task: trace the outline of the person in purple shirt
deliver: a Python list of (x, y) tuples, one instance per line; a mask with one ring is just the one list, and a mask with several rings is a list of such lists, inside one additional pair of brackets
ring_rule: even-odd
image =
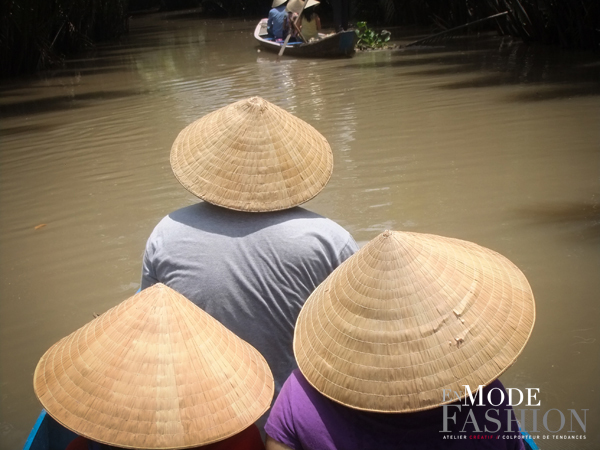
[(266, 425), (267, 450), (328, 450), (465, 449), (522, 450), (526, 448), (506, 391), (497, 377), (515, 361), (529, 338), (535, 318), (534, 298), (526, 278), (517, 267), (501, 255), (472, 243), (433, 235), (386, 231), (370, 242), (341, 265), (313, 292), (301, 310), (295, 329), (294, 351), (298, 367), (286, 381), (272, 409)]
[[(420, 412), (391, 414), (362, 411), (349, 408), (325, 397), (309, 384), (297, 368), (285, 383), (273, 408), (265, 428), (267, 435), (267, 450), (285, 449), (302, 450), (340, 450), (455, 449), (468, 450), (472, 449), (525, 450), (517, 422), (511, 407), (506, 404), (506, 392), (500, 381), (496, 380), (483, 389), (484, 398), (491, 391), (491, 401), (500, 406), (465, 406), (463, 401), (453, 403), (446, 406), (446, 417), (444, 417), (444, 406)], [(504, 393), (505, 399), (502, 403), (500, 390)], [(444, 423), (448, 432), (443, 434)]]

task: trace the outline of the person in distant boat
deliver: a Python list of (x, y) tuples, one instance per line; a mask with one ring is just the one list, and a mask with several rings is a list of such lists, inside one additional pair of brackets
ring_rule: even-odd
[(272, 374), (265, 359), (257, 351), (183, 296), (163, 284), (156, 284), (117, 305), (52, 346), (40, 359), (34, 374), (34, 390), (47, 413), (64, 427), (79, 435), (67, 445), (67, 450), (140, 449), (264, 450), (264, 444), (258, 428), (253, 423), (270, 407), (274, 386)]
[(278, 39), (282, 39), (285, 37), (284, 32), (284, 22), (287, 16), (286, 8), (286, 4), (288, 0), (273, 0), (272, 7), (269, 13), (268, 17), (267, 26), (267, 30), (268, 36), (276, 40)]
[(503, 256), (470, 242), (427, 234), (386, 231), (367, 244), (333, 272), (311, 295), (300, 312), (296, 326), (293, 346), (298, 366), (285, 383), (272, 409), (266, 426), (267, 450), (395, 450), (399, 449), (424, 450), (434, 449), (473, 450), (524, 450), (523, 439), (506, 391), (497, 378), (516, 360), (529, 339), (535, 320), (535, 305), (532, 291), (523, 273)]
[(321, 23), (319, 15), (316, 13), (316, 9), (320, 2), (313, 0), (308, 0), (307, 4), (302, 13), (300, 20), (300, 28), (303, 36), (307, 42), (313, 39), (317, 39), (319, 36), (319, 32), (321, 29)]
[(290, 34), (290, 39), (293, 43), (298, 41), (299, 27), (299, 22), (300, 18), (299, 13), (292, 11), (288, 10), (286, 17), (284, 20), (284, 35), (287, 37), (288, 34)]
[(296, 24), (297, 28), (301, 31), (302, 36), (306, 42), (318, 38), (319, 32), (321, 28), (320, 18), (315, 11), (320, 2), (316, 0), (308, 0), (305, 7), (303, 0), (291, 0), (288, 4), (287, 8), (288, 12), (288, 22), (296, 17), (289, 17), (293, 14), (300, 15)]
[(294, 326), (300, 309), (312, 291), (337, 267), (359, 248), (350, 233), (335, 222), (298, 206), (318, 195), (327, 183), (333, 170), (333, 154), (326, 138), (306, 122), (261, 98), (253, 97), (225, 106), (197, 120), (180, 132), (172, 147), (170, 161), (175, 176), (184, 187), (203, 201), (171, 213), (160, 221), (148, 239), (143, 260), (142, 290), (160, 281), (184, 295), (264, 355), (274, 375), (276, 396), (285, 380), (296, 366), (292, 350)]

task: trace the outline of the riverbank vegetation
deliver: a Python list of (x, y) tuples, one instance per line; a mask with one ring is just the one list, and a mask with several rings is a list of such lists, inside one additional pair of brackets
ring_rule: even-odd
[[(43, 68), (98, 41), (115, 37), (127, 31), (128, 10), (152, 7), (163, 10), (200, 6), (206, 11), (218, 11), (220, 15), (259, 17), (267, 15), (271, 0), (5, 0), (0, 7), (0, 75), (10, 76)], [(446, 30), (508, 10), (508, 15), (482, 23), (479, 29), (494, 28), (501, 34), (519, 37), (528, 42), (539, 42), (577, 48), (600, 50), (600, 0), (483, 0), (477, 1), (459, 0), (379, 0), (352, 0), (352, 10), (355, 20), (366, 21), (371, 25), (417, 25), (430, 27), (432, 33)], [(324, 18), (331, 17), (331, 6), (329, 0), (322, 0), (320, 7)]]
[(388, 30), (383, 30), (379, 33), (368, 27), (366, 22), (356, 22), (356, 33), (358, 36), (358, 40), (356, 46), (357, 48), (362, 50), (371, 49), (379, 49), (384, 48), (386, 44), (391, 38), (391, 34)]
[(477, 1), (435, 0), (380, 0), (376, 2), (369, 0), (355, 0), (354, 16), (372, 23), (378, 23), (382, 25), (413, 25), (432, 26), (433, 32), (449, 29), (503, 12), (508, 11), (507, 17), (488, 22), (485, 27), (495, 27), (500, 34), (519, 37), (528, 42), (538, 42), (569, 47), (600, 50), (600, 1), (596, 0), (481, 0)]
[[(521, 38), (527, 42), (538, 42), (568, 47), (600, 50), (600, 0), (480, 0), (476, 1), (464, 0), (351, 0), (353, 19), (375, 25), (387, 26), (408, 25), (430, 26), (433, 33), (456, 27), (507, 11), (507, 16), (480, 25), (479, 29), (495, 29), (502, 35), (510, 35)], [(193, 2), (208, 9), (218, 9), (229, 16), (245, 16), (266, 15), (270, 6), (271, 0), (160, 0), (162, 9), (183, 2)], [(330, 0), (321, 0), (320, 13), (326, 20), (332, 16)]]
[(37, 70), (59, 61), (66, 55), (78, 51), (94, 42), (115, 37), (127, 30), (127, 0), (6, 0), (2, 3), (0, 21), (0, 75), (7, 76)]

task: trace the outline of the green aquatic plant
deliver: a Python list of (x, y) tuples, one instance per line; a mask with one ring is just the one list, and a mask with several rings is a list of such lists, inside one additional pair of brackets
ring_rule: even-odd
[(362, 50), (383, 48), (390, 39), (392, 34), (387, 30), (383, 30), (379, 33), (368, 27), (366, 22), (357, 22), (356, 29), (356, 33), (358, 37), (357, 48)]

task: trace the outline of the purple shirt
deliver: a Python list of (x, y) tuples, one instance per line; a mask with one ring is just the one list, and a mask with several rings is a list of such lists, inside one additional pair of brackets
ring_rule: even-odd
[[(500, 388), (505, 393), (505, 401), (498, 406), (465, 406), (462, 400), (460, 409), (456, 406), (448, 406), (446, 414), (456, 420), (447, 420), (447, 433), (441, 432), (444, 428), (443, 407), (414, 413), (391, 414), (367, 412), (352, 409), (332, 401), (321, 394), (308, 383), (297, 368), (286, 381), (272, 409), (265, 428), (266, 433), (274, 439), (296, 450), (340, 450), (457, 449), (525, 450), (512, 409), (507, 403), (507, 395), (500, 381), (496, 380), (483, 390), (485, 405), (487, 401), (488, 390)], [(497, 389), (492, 391), (490, 399), (494, 405), (500, 402), (502, 393)], [(508, 415), (512, 417), (512, 432), (507, 431)], [(491, 418), (486, 420), (487, 409)], [(485, 432), (485, 426), (492, 431)], [(475, 426), (482, 431), (476, 432)]]

